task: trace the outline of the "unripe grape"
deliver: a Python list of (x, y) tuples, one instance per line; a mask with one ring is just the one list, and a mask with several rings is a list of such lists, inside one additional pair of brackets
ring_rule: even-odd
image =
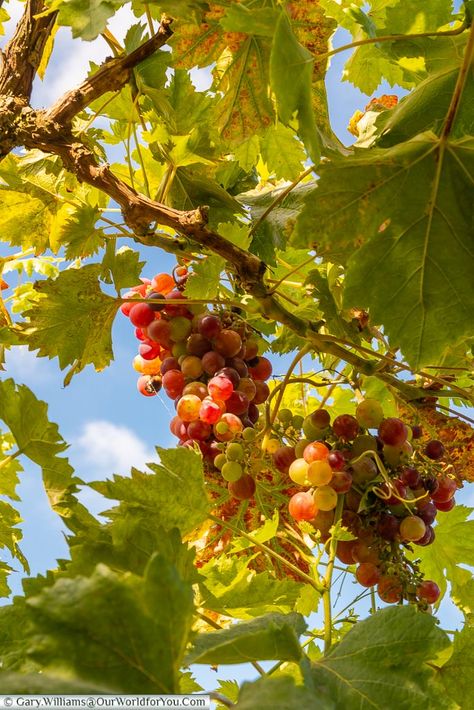
[(243, 474), (243, 470), (241, 464), (235, 461), (227, 461), (222, 467), (221, 471), (222, 475), (225, 480), (230, 482), (234, 482), (240, 479)]
[(330, 424), (330, 415), (328, 411), (324, 409), (317, 409), (309, 415), (310, 420), (315, 429), (319, 430), (323, 430), (327, 428)]
[(229, 461), (241, 461), (244, 459), (245, 453), (242, 445), (236, 442), (232, 442), (234, 443), (229, 443), (226, 449), (226, 456)]
[(383, 409), (380, 403), (374, 399), (368, 398), (359, 403), (356, 409), (356, 413), (355, 416), (361, 427), (368, 429), (377, 428), (380, 424), (384, 417)]
[(281, 409), (278, 413), (278, 419), (281, 423), (285, 425), (289, 425), (292, 421), (293, 415), (290, 409)]
[(242, 438), (247, 442), (252, 442), (254, 441), (256, 437), (256, 433), (254, 429), (250, 427), (247, 427), (243, 429), (242, 434)]
[(265, 445), (265, 449), (268, 453), (273, 454), (279, 449), (281, 445), (279, 440), (274, 438), (271, 438), (266, 441)]
[(223, 453), (218, 453), (214, 460), (214, 466), (220, 470), (221, 470), (224, 465), (227, 461), (227, 456)]

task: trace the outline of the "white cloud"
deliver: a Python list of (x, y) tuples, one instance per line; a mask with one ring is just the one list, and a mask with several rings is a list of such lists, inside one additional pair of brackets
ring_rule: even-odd
[(84, 426), (81, 434), (72, 444), (70, 451), (75, 460), (81, 459), (77, 466), (79, 475), (85, 480), (94, 480), (105, 477), (111, 477), (115, 472), (124, 475), (129, 475), (131, 467), (144, 468), (146, 463), (157, 460), (156, 452), (150, 450), (147, 446), (132, 430), (125, 426), (121, 426), (105, 420), (88, 421)]
[(32, 383), (33, 379), (45, 382), (51, 380), (54, 375), (54, 371), (50, 361), (46, 358), (39, 358), (35, 352), (29, 351), (26, 345), (16, 347), (12, 350), (6, 351), (5, 360), (5, 377), (12, 377), (19, 382)]

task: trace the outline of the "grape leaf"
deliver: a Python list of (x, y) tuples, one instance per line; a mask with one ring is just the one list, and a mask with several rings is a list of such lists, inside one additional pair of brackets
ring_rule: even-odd
[(413, 556), (421, 559), (421, 569), (426, 578), (434, 580), (440, 588), (443, 596), (447, 588), (447, 581), (451, 581), (454, 585), (465, 584), (466, 571), (458, 565), (474, 565), (474, 520), (467, 520), (473, 509), (457, 504), (449, 513), (438, 513), (435, 531), (436, 535), (436, 541), (434, 545), (421, 548), (417, 547)]
[(450, 141), (446, 147), (431, 134), (425, 134), (389, 149), (358, 150), (353, 156), (322, 167), (319, 185), (308, 197), (297, 224), (296, 246), (314, 246), (316, 232), (319, 243), (318, 252), (331, 260), (344, 261), (349, 253), (344, 306), (369, 307), (372, 321), (383, 324), (392, 344), (400, 346), (409, 362), (417, 367), (436, 362), (446, 348), (471, 334), (474, 293), (471, 287), (471, 275), (474, 269), (474, 255), (472, 247), (470, 198), (474, 161), (472, 157), (473, 139)]
[(191, 272), (186, 284), (184, 293), (187, 298), (194, 299), (214, 299), (218, 294), (220, 283), (220, 277), (225, 267), (225, 259), (216, 255), (211, 255), (193, 264)]
[(219, 631), (198, 634), (194, 640), (192, 649), (185, 658), (185, 662), (188, 666), (193, 663), (206, 664), (225, 664), (242, 663), (254, 660), (289, 660), (298, 661), (301, 657), (301, 649), (297, 637), (304, 632), (306, 625), (303, 619), (299, 614), (293, 613), (287, 615), (272, 613), (253, 620), (240, 623)]
[(439, 671), (441, 679), (448, 693), (449, 697), (458, 702), (460, 708), (464, 708), (472, 707), (474, 700), (474, 696), (472, 684), (472, 659), (474, 652), (474, 620), (471, 615), (466, 622), (462, 630), (455, 633), (453, 643), (453, 651), (449, 660)]
[(36, 254), (42, 253), (49, 245), (49, 233), (53, 223), (56, 204), (53, 198), (45, 199), (43, 195), (29, 194), (25, 191), (19, 191), (9, 190), (0, 185), (0, 228), (4, 239), (9, 241), (12, 246), (18, 245), (24, 248), (34, 247)]
[(113, 283), (117, 292), (124, 288), (130, 287), (137, 284), (143, 267), (145, 262), (140, 260), (140, 254), (126, 246), (123, 246), (116, 250), (114, 240), (108, 240), (106, 246), (105, 254), (102, 263), (102, 267), (101, 278), (107, 283)]
[(209, 507), (204, 486), (202, 459), (199, 455), (190, 449), (180, 448), (167, 450), (156, 448), (162, 465), (148, 464), (153, 474), (149, 474), (133, 469), (130, 477), (114, 476), (112, 480), (100, 481), (90, 484), (92, 488), (108, 498), (119, 500), (120, 505), (106, 513), (112, 520), (141, 518), (150, 519), (151, 514), (156, 527), (161, 526), (167, 530), (176, 527), (185, 535), (206, 519)]
[(78, 269), (69, 269), (63, 272), (54, 280), (40, 281), (35, 284), (35, 289), (40, 295), (39, 303), (24, 314), (29, 320), (22, 327), (25, 341), (31, 351), (38, 349), (39, 356), (58, 357), (61, 370), (71, 364), (76, 374), (91, 362), (98, 371), (107, 366), (113, 357), (111, 337), (111, 328), (119, 303), (101, 291), (98, 281), (102, 265), (90, 264)]
[(175, 568), (161, 556), (155, 555), (150, 561), (143, 578), (130, 574), (117, 574), (104, 565), (98, 565), (91, 577), (62, 578), (36, 596), (27, 599), (27, 605), (32, 609), (35, 627), (39, 633), (32, 638), (30, 654), (54, 672), (56, 668), (66, 669), (82, 680), (100, 683), (116, 691), (135, 693), (176, 693), (179, 687), (179, 672), (192, 621), (194, 609), (191, 585), (183, 582)]
[(291, 24), (286, 14), (282, 13), (277, 25), (273, 42), (270, 63), (270, 78), (272, 89), (275, 94), (280, 119), (286, 126), (296, 113), (298, 121), (298, 132), (304, 143), (309, 155), (315, 164), (319, 162), (321, 147), (313, 108), (311, 91), (314, 59), (312, 53), (302, 45), (298, 41), (292, 30)]
[(277, 179), (281, 179), (294, 180), (303, 171), (303, 164), (306, 158), (303, 148), (300, 142), (296, 139), (293, 131), (279, 122), (277, 125), (270, 128), (266, 131), (261, 141), (261, 151), (262, 157), (267, 166), (269, 172), (274, 174)]
[[(54, 237), (54, 242), (66, 247), (66, 258), (70, 259), (94, 255), (103, 246), (105, 237), (103, 230), (97, 229), (95, 225), (101, 214), (98, 207), (86, 204), (64, 205), (58, 213), (56, 223), (53, 223)], [(59, 226), (56, 225), (59, 220)]]
[(106, 28), (108, 19), (112, 17), (119, 8), (124, 4), (122, 0), (54, 0), (49, 6), (51, 11), (59, 10), (58, 19), (58, 25), (70, 27), (72, 31), (73, 38), (80, 38), (87, 41), (94, 40)]
[(358, 88), (365, 94), (370, 95), (375, 91), (384, 78), (392, 87), (396, 85), (406, 86), (403, 69), (396, 63), (392, 61), (387, 56), (381, 48), (374, 44), (370, 44), (358, 48), (352, 55), (346, 64), (343, 73), (343, 80), (348, 81)]
[(330, 710), (335, 707), (329, 698), (325, 698), (321, 692), (314, 694), (304, 687), (295, 685), (294, 679), (286, 676), (277, 678), (263, 678), (252, 683), (246, 682), (242, 685), (236, 707), (240, 710), (275, 710), (296, 710), (296, 708), (318, 708), (318, 710)]
[(359, 623), (320, 661), (313, 664), (310, 676), (315, 688), (325, 687), (336, 706), (349, 710), (357, 710), (368, 707), (386, 710), (388, 697), (392, 707), (412, 708), (421, 703), (438, 708), (452, 707), (443, 695), (433, 670), (426, 663), (434, 660), (437, 654), (450, 644), (445, 633), (439, 629), (431, 616), (420, 612), (412, 606), (387, 608)]

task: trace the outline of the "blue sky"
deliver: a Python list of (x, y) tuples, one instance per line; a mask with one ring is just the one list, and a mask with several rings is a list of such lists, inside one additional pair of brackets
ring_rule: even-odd
[[(38, 397), (48, 402), (50, 419), (59, 423), (62, 435), (70, 444), (69, 457), (79, 476), (87, 482), (117, 473), (126, 474), (132, 465), (141, 468), (147, 461), (156, 460), (154, 446), (174, 446), (173, 438), (168, 429), (169, 420), (174, 413), (167, 398), (144, 398), (136, 391), (136, 374), (130, 364), (136, 352), (136, 342), (129, 321), (119, 314), (114, 324), (113, 333), (115, 360), (105, 372), (97, 373), (90, 367), (75, 377), (66, 389), (62, 385), (64, 374), (60, 371), (56, 360), (39, 359), (24, 349), (16, 349), (7, 358), (6, 374), (28, 385)], [(50, 510), (41, 485), (39, 469), (27, 460), (19, 489), (24, 536), (23, 549), (35, 574), (55, 566), (55, 560), (67, 553), (60, 520)], [(92, 43), (71, 42), (69, 30), (61, 28), (57, 35), (54, 54), (44, 82), (36, 81), (32, 104), (38, 107), (47, 105), (86, 76), (89, 60), (98, 62), (110, 54), (107, 46), (101, 38)], [(368, 99), (350, 84), (339, 82), (346, 54), (334, 56), (327, 82), (331, 117), (334, 129), (344, 143), (350, 143), (352, 138), (345, 128), (355, 109), (363, 109)], [(148, 262), (143, 274), (149, 276), (161, 271), (169, 271), (174, 265), (174, 258), (161, 251), (142, 248), (141, 253)], [(130, 24), (136, 20), (125, 7), (111, 21), (111, 30), (120, 40)], [(443, 622), (451, 628), (460, 618), (448, 605), (443, 614)], [(19, 573), (10, 578), (14, 592), (21, 592)], [(7, 9), (17, 18), (22, 5), (9, 2)], [(82, 497), (97, 509), (98, 499), (89, 491)], [(276, 373), (285, 371), (285, 360), (274, 360)], [(202, 678), (213, 685), (216, 677), (203, 669)], [(395, 93), (389, 85), (381, 85), (376, 94)], [(474, 502), (473, 493), (465, 492), (458, 499)], [(235, 677), (234, 669), (228, 668), (218, 677)], [(343, 44), (347, 39), (341, 35), (336, 43)]]

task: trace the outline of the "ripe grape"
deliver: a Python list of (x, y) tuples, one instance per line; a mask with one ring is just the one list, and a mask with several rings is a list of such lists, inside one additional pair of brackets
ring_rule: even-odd
[(394, 541), (398, 536), (400, 527), (400, 523), (396, 516), (389, 513), (383, 512), (380, 516), (377, 523), (377, 531), (381, 538), (388, 541)]
[(353, 481), (359, 485), (374, 480), (378, 474), (378, 468), (372, 458), (366, 456), (361, 459), (351, 464)]
[(207, 339), (212, 340), (219, 334), (222, 329), (222, 325), (219, 317), (215, 315), (205, 314), (203, 318), (199, 320), (198, 329), (199, 333)]
[(331, 450), (328, 455), (327, 460), (329, 464), (334, 471), (341, 471), (346, 464), (346, 460), (344, 456), (341, 451), (335, 450)]
[(187, 425), (181, 420), (179, 416), (174, 416), (170, 423), (170, 430), (177, 438), (182, 439), (188, 439), (187, 432)]
[(246, 361), (254, 359), (258, 354), (259, 347), (257, 342), (253, 340), (247, 340), (245, 344), (245, 351), (244, 358)]
[(400, 528), (400, 534), (402, 539), (406, 541), (416, 541), (422, 538), (426, 532), (426, 526), (423, 520), (419, 517), (415, 515), (408, 516), (401, 521)]
[(259, 357), (257, 363), (249, 367), (249, 372), (251, 377), (255, 380), (267, 380), (271, 376), (272, 372), (272, 366), (270, 362), (267, 358), (263, 357)]
[(300, 521), (304, 520), (309, 521), (313, 520), (317, 513), (318, 512), (312, 496), (309, 492), (299, 492), (292, 496), (289, 502), (289, 513), (295, 520)]
[(254, 424), (258, 421), (260, 413), (254, 401), (253, 401), (249, 403), (249, 408), (247, 414), (247, 415), (251, 423)]
[(415, 468), (409, 467), (405, 467), (402, 471), (401, 478), (402, 482), (406, 485), (413, 489), (418, 488), (421, 482), (421, 476), (419, 472)]
[(264, 381), (255, 380), (256, 392), (252, 402), (256, 405), (264, 403), (268, 399), (270, 392), (268, 385)]
[(407, 440), (408, 432), (406, 425), (399, 419), (394, 417), (383, 419), (378, 429), (378, 433), (383, 443), (390, 446), (401, 447), (405, 442)]
[(129, 315), (130, 320), (133, 325), (141, 328), (149, 326), (155, 319), (155, 313), (149, 305), (145, 303), (140, 302), (140, 303), (133, 304), (130, 310)]
[(319, 510), (329, 511), (335, 508), (337, 504), (338, 496), (334, 489), (327, 485), (323, 485), (323, 486), (316, 488), (313, 495), (316, 506)]
[(446, 501), (435, 501), (435, 505), (438, 511), (444, 512), (448, 512), (453, 509), (455, 505), (455, 501), (454, 497), (453, 497)]
[(320, 460), (314, 460), (309, 465), (307, 473), (307, 477), (310, 483), (317, 486), (325, 486), (330, 483), (330, 482), (333, 477), (333, 470), (326, 461)]
[(198, 419), (198, 420), (191, 421), (188, 425), (187, 431), (189, 438), (195, 440), (204, 441), (209, 438), (212, 430), (210, 425)]
[(330, 483), (331, 487), (339, 494), (347, 493), (352, 487), (353, 479), (350, 473), (346, 471), (334, 471)]
[(313, 426), (316, 430), (323, 430), (327, 428), (330, 424), (330, 415), (328, 411), (324, 409), (318, 409), (309, 415), (310, 421)]
[(195, 395), (189, 394), (181, 397), (177, 405), (177, 414), (184, 422), (191, 422), (198, 419), (201, 405), (201, 399)]
[(164, 295), (157, 292), (151, 291), (147, 296), (147, 301), (158, 301), (157, 303), (149, 302), (147, 305), (155, 312), (163, 310), (164, 306), (165, 306), (164, 302), (165, 298)]
[(411, 427), (412, 431), (412, 438), (415, 439), (419, 439), (423, 435), (423, 431), (421, 426), (417, 425), (415, 425)]
[[(205, 338), (201, 335), (197, 333), (193, 333), (186, 339), (186, 352), (191, 355), (193, 355), (200, 358), (204, 358), (206, 354), (212, 352), (211, 347), (212, 349), (211, 343)], [(225, 359), (221, 358), (223, 365)], [(213, 372), (208, 374), (214, 374)]]
[(252, 498), (255, 492), (256, 488), (255, 480), (249, 474), (245, 474), (236, 481), (228, 483), (228, 488), (231, 494), (236, 498), (240, 500), (244, 500)]
[(242, 340), (240, 336), (236, 331), (230, 329), (226, 329), (220, 331), (213, 341), (213, 346), (216, 351), (225, 357), (235, 357), (242, 347)]
[(163, 375), (162, 382), (165, 389), (169, 397), (173, 399), (181, 395), (185, 384), (185, 380), (184, 376), (180, 370), (169, 370)]
[(237, 371), (229, 367), (225, 367), (216, 372), (216, 376), (221, 376), (225, 377), (231, 381), (234, 389), (235, 390), (238, 386), (240, 382), (240, 377)]
[(149, 325), (147, 329), (148, 337), (152, 340), (159, 343), (162, 346), (167, 348), (171, 347), (171, 329), (168, 321), (163, 320), (159, 319), (160, 320), (155, 320)]
[(368, 398), (359, 403), (356, 409), (356, 418), (361, 427), (368, 429), (377, 428), (380, 424), (384, 416), (382, 406), (377, 400)]
[(243, 359), (236, 357), (226, 359), (226, 367), (231, 368), (237, 372), (240, 378), (248, 378), (249, 374), (248, 368)]
[(202, 400), (199, 412), (199, 418), (204, 422), (209, 424), (213, 424), (217, 422), (220, 418), (224, 410), (222, 407), (226, 405), (224, 405), (207, 397), (203, 400)]
[(181, 363), (181, 371), (185, 377), (194, 380), (200, 377), (203, 371), (202, 364), (201, 360), (195, 356), (189, 355), (184, 357)]
[(289, 476), (291, 480), (300, 485), (307, 485), (307, 476), (309, 465), (303, 458), (298, 458), (293, 461), (289, 467)]
[(201, 382), (197, 381), (193, 381), (185, 385), (183, 391), (183, 395), (190, 394), (196, 395), (202, 400), (209, 395), (208, 394), (207, 387)]
[(356, 572), (356, 579), (362, 586), (367, 587), (372, 587), (380, 581), (382, 575), (380, 569), (374, 564), (370, 562), (363, 562), (357, 567)]
[(400, 581), (396, 577), (390, 576), (383, 576), (379, 581), (377, 589), (379, 595), (382, 600), (387, 603), (397, 603), (402, 599), (403, 591), (403, 587)]
[(439, 599), (441, 592), (440, 588), (434, 581), (430, 580), (424, 580), (417, 588), (417, 596), (421, 599), (425, 601), (429, 604), (434, 604)]
[(230, 413), (224, 413), (216, 423), (213, 428), (216, 437), (220, 442), (229, 441), (242, 432), (243, 428), (242, 423), (238, 417)]
[(431, 525), (427, 524), (426, 527), (426, 531), (423, 537), (416, 541), (416, 544), (420, 546), (425, 546), (429, 545), (433, 543), (435, 538), (435, 532)]
[(353, 550), (353, 558), (354, 562), (361, 563), (371, 563), (376, 565), (380, 562), (379, 554), (376, 548), (368, 544), (367, 540), (360, 539), (356, 541)]
[(332, 425), (335, 435), (347, 441), (355, 439), (359, 431), (359, 425), (356, 418), (348, 414), (344, 414), (337, 416)]
[(243, 475), (243, 470), (241, 464), (236, 461), (228, 461), (221, 467), (221, 472), (224, 479), (230, 482), (234, 482), (240, 479)]
[(316, 441), (317, 442), (312, 442), (307, 445), (304, 451), (303, 456), (308, 463), (312, 463), (314, 461), (321, 461), (326, 459), (329, 453), (329, 449), (322, 442)]
[(237, 390), (236, 389), (226, 401), (226, 409), (227, 411), (236, 415), (242, 415), (246, 413), (248, 409), (249, 405), (249, 401), (245, 394)]
[(162, 294), (165, 294), (173, 290), (175, 286), (174, 280), (170, 274), (164, 273), (159, 274), (155, 275), (151, 282), (151, 286), (153, 290)]
[(444, 454), (445, 450), (443, 445), (441, 441), (437, 440), (431, 440), (426, 444), (425, 451), (426, 456), (433, 460), (438, 460), (442, 458)]
[(354, 547), (357, 541), (355, 540), (351, 540), (347, 541), (339, 540), (337, 543), (336, 551), (336, 555), (339, 560), (345, 564), (353, 564), (354, 561), (353, 557), (353, 553)]
[[(128, 301), (128, 302), (123, 303), (120, 307), (121, 312), (126, 316), (129, 317), (131, 308), (136, 304), (132, 301)], [(137, 297), (135, 292), (134, 291), (130, 291), (124, 294), (123, 298), (128, 299), (135, 298)]]
[(253, 380), (249, 378), (243, 377), (240, 381), (237, 390), (243, 393), (247, 398), (249, 402), (254, 400), (257, 390), (256, 386)]
[(178, 360), (173, 357), (168, 357), (162, 361), (160, 369), (161, 374), (164, 375), (167, 371), (172, 370), (179, 370), (180, 366)]
[(218, 399), (224, 401), (228, 399), (231, 395), (234, 389), (232, 382), (226, 377), (222, 375), (218, 376), (218, 375), (212, 378), (208, 383), (208, 389), (210, 396), (214, 399)]
[(136, 355), (133, 361), (133, 368), (138, 372), (142, 374), (151, 375), (156, 375), (160, 373), (161, 361), (160, 356), (152, 360), (146, 360), (139, 355)]
[(457, 489), (457, 485), (454, 479), (447, 477), (439, 480), (439, 487), (435, 492), (431, 494), (432, 500), (436, 503), (443, 503), (449, 501), (454, 495)]
[(273, 464), (280, 472), (284, 473), (288, 473), (290, 465), (296, 460), (295, 448), (288, 446), (280, 446), (272, 455)]
[(148, 397), (155, 396), (161, 387), (161, 382), (160, 385), (157, 379), (156, 386), (152, 379), (149, 375), (142, 375), (137, 382), (137, 388), (139, 392), (143, 395)]
[(217, 372), (222, 369), (225, 365), (225, 361), (222, 355), (214, 351), (210, 350), (202, 356), (202, 366), (205, 373), (212, 376)]
[(417, 514), (423, 521), (427, 526), (434, 522), (437, 514), (437, 507), (431, 502), (427, 502), (421, 509), (418, 502)]
[(139, 347), (139, 353), (142, 358), (149, 361), (157, 358), (160, 354), (161, 349), (158, 343), (151, 343), (153, 342), (148, 343), (142, 342)]

